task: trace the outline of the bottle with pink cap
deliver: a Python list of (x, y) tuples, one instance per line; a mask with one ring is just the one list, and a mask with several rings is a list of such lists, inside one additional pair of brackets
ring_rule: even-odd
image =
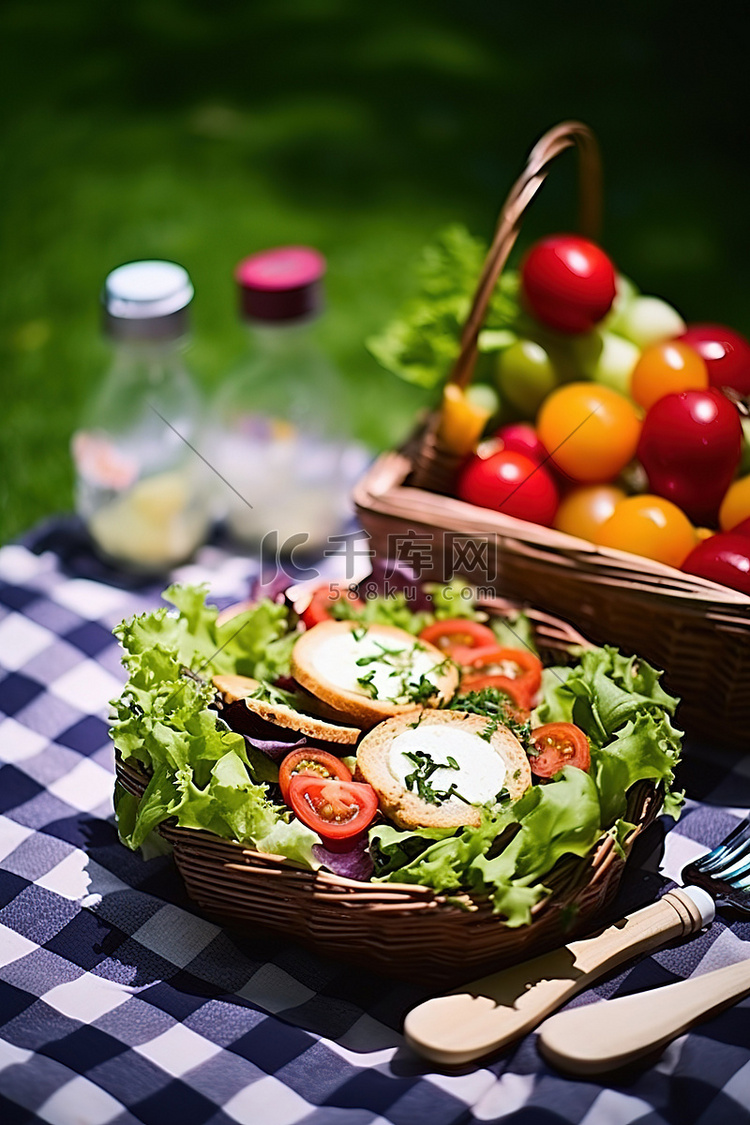
[(212, 410), (211, 463), (217, 471), (217, 498), (230, 535), (241, 545), (257, 545), (275, 532), (280, 554), (299, 548), (319, 551), (330, 535), (340, 532), (351, 512), (350, 490), (365, 462), (366, 452), (352, 440), (347, 387), (315, 338), (314, 325), (322, 309), (325, 260), (316, 250), (301, 246), (286, 246), (255, 254), (241, 261), (234, 272), (240, 295), (241, 315), (251, 334), (246, 359), (223, 381)]

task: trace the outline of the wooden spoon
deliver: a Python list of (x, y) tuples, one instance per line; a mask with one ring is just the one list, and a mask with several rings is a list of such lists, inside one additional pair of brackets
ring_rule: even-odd
[(684, 981), (613, 1000), (599, 1002), (555, 1015), (545, 1021), (540, 1030), (539, 1049), (546, 1060), (563, 1071), (579, 1075), (594, 1075), (621, 1068), (663, 1047), (694, 1024), (750, 993), (750, 958)]

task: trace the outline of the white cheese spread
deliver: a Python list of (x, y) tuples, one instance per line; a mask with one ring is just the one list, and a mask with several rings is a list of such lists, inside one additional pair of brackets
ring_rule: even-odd
[[(506, 776), (505, 762), (486, 740), (479, 735), (450, 725), (429, 724), (425, 723), (401, 733), (394, 738), (388, 751), (388, 766), (395, 779), (406, 789), (406, 779), (418, 767), (407, 754), (425, 753), (435, 763), (442, 766), (430, 774), (428, 781), (435, 792), (447, 792), (451, 786), (470, 804), (483, 804), (494, 800), (504, 785)], [(458, 769), (446, 765), (448, 757), (453, 759)], [(409, 791), (417, 792), (413, 785)]]
[(325, 639), (315, 654), (315, 664), (317, 673), (339, 689), (357, 693), (373, 699), (397, 703), (409, 702), (413, 697), (409, 690), (412, 685), (416, 689), (422, 675), (426, 675), (432, 684), (436, 684), (440, 678), (440, 671), (435, 670), (444, 662), (424, 649), (416, 640), (410, 644), (373, 631), (363, 632), (353, 630), (339, 633)]

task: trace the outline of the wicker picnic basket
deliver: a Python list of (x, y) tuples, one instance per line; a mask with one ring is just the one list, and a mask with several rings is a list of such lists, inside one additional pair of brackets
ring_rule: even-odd
[[(596, 926), (599, 916), (616, 894), (626, 860), (617, 854), (612, 836), (604, 833), (587, 857), (564, 856), (544, 881), (552, 893), (534, 908), (531, 925), (509, 929), (484, 901), (471, 899), (465, 894), (448, 896), (418, 885), (365, 883), (326, 872), (295, 868), (278, 856), (261, 853), (204, 831), (182, 828), (169, 821), (158, 828), (170, 845), (189, 897), (205, 915), (230, 928), (256, 935), (260, 926), (297, 941), (324, 955), (428, 986), (455, 983), (536, 955)], [(565, 622), (540, 611), (527, 610), (544, 663), (568, 663), (574, 647), (590, 643)], [(627, 819), (637, 826), (624, 846), (628, 853), (637, 835), (658, 815), (662, 794), (646, 781), (632, 787), (628, 795)], [(150, 779), (137, 763), (116, 756), (117, 779), (127, 791), (141, 798)], [(505, 614), (517, 607), (498, 599), (483, 605), (489, 612)]]
[[(578, 625), (593, 641), (612, 643), (665, 669), (665, 685), (682, 698), (681, 719), (687, 730), (747, 750), (750, 745), (750, 597), (660, 563), (622, 551), (600, 548), (573, 536), (457, 500), (450, 494), (462, 461), (440, 445), (436, 414), (418, 429), (403, 450), (382, 455), (355, 487), (354, 498), (360, 520), (380, 558), (394, 557), (393, 545), (411, 534), (431, 536), (431, 551), (418, 577), (442, 580), (457, 572), (504, 597), (537, 605)], [(557, 155), (575, 146), (579, 157), (580, 231), (591, 238), (597, 236), (601, 211), (601, 173), (597, 144), (589, 128), (577, 122), (566, 122), (548, 131), (534, 147), (525, 168), (506, 200), (475, 293), (450, 380), (463, 389), (470, 382), (476, 364), (478, 339), (492, 292), (518, 235), (522, 216), (544, 181)], [(467, 539), (476, 549), (466, 552)]]

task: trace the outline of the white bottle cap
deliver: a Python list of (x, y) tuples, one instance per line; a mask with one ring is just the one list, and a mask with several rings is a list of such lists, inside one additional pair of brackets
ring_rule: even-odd
[(708, 926), (713, 922), (715, 915), (715, 905), (714, 900), (710, 894), (702, 888), (694, 885), (689, 885), (681, 888), (682, 891), (690, 897), (700, 912), (703, 926)]
[(150, 260), (127, 263), (113, 270), (106, 278), (104, 292), (104, 302), (106, 310), (110, 317), (132, 320), (154, 319), (171, 315), (186, 307), (194, 296), (194, 289), (187, 271), (180, 265), (169, 261)]

